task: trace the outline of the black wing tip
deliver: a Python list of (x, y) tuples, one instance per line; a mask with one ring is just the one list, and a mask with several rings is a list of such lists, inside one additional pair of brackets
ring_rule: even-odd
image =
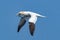
[(31, 33), (31, 36), (33, 36), (33, 33)]
[(16, 31), (19, 32), (19, 30)]

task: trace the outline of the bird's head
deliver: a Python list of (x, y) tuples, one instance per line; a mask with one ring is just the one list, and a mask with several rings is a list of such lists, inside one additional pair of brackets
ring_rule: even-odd
[(22, 15), (26, 14), (23, 12), (25, 11), (23, 11), (18, 12)]
[(17, 16), (24, 15), (25, 14), (24, 11), (19, 11), (21, 12), (17, 13)]

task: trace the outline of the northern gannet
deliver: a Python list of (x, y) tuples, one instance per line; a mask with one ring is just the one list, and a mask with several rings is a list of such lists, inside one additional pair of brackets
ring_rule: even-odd
[(33, 36), (35, 28), (35, 24), (37, 20), (37, 17), (46, 17), (44, 16), (43, 16), (34, 12), (28, 11), (21, 11), (16, 15), (22, 18), (21, 19), (19, 23), (17, 32), (19, 32), (19, 31), (23, 26), (26, 22), (26, 19), (30, 19), (27, 21), (29, 22), (29, 26), (30, 34)]

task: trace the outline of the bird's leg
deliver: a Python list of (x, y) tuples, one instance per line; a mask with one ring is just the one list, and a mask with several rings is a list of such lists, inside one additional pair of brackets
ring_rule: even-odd
[(35, 28), (35, 24), (30, 22), (29, 21), (29, 26), (30, 34), (33, 36)]

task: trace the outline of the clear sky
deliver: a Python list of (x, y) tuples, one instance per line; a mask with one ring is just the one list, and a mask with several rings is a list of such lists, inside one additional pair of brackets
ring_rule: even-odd
[[(0, 40), (60, 40), (60, 0), (0, 0)], [(26, 10), (36, 12), (40, 14), (44, 15), (48, 18), (38, 18), (38, 20), (36, 24), (34, 36), (32, 37), (29, 32), (29, 26), (27, 21), (26, 23), (19, 33), (17, 33), (17, 27), (19, 23), (20, 18), (15, 15), (20, 11), (22, 10)]]

